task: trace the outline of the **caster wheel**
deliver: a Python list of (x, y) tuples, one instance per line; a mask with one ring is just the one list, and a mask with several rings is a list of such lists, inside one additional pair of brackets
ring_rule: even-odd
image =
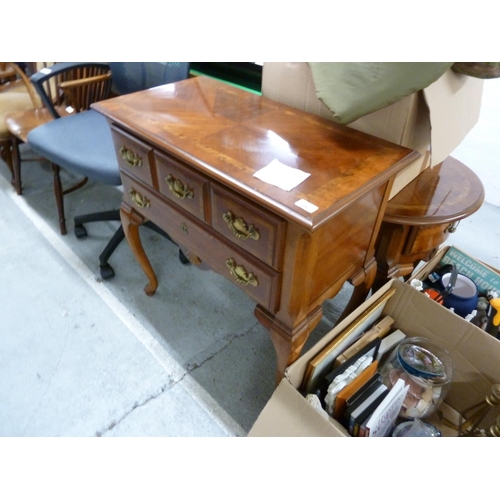
[(114, 270), (112, 268), (109, 264), (108, 265), (102, 266), (100, 268), (101, 279), (106, 280), (110, 279), (115, 276)]
[(76, 237), (78, 238), (82, 238), (87, 236), (87, 232), (84, 226), (83, 225), (79, 225), (74, 227), (74, 232)]
[(185, 265), (190, 264), (190, 263), (189, 259), (185, 256), (181, 249), (179, 249), (179, 259), (181, 262), (181, 263)]

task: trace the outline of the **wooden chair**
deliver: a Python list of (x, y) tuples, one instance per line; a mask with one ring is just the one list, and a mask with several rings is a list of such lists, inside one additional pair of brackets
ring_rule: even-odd
[(16, 176), (14, 172), (12, 154), (12, 147), (13, 137), (6, 125), (5, 119), (8, 114), (14, 112), (19, 112), (37, 108), (42, 105), (40, 98), (24, 72), (14, 63), (5, 63), (0, 63), (2, 75), (15, 75), (15, 78), (3, 78), (4, 83), (0, 85), (0, 153), (2, 158), (6, 163), (11, 173), (12, 178), (11, 182), (15, 188), (19, 195), (20, 193), (17, 184)]
[(16, 70), (8, 63), (4, 62), (0, 62), (0, 84), (8, 83), (16, 80), (17, 78)]
[[(92, 103), (109, 97), (111, 88), (111, 73), (108, 63), (57, 63), (51, 66), (42, 68), (32, 76), (28, 84), (33, 89), (33, 83), (43, 79), (40, 89), (36, 89), (40, 100), (39, 106), (23, 111), (8, 113), (4, 119), (8, 130), (11, 135), (11, 161), (15, 188), (18, 194), (22, 194), (21, 171), (21, 161), (19, 149), (19, 144), (27, 142), (27, 136), (32, 130), (57, 118), (81, 112), (89, 109)], [(61, 234), (67, 234), (64, 215), (63, 196), (83, 186), (87, 181), (86, 176), (75, 184), (63, 190), (60, 178), (60, 169), (57, 164), (51, 163), (53, 175), (54, 193), (59, 216), (59, 221)]]

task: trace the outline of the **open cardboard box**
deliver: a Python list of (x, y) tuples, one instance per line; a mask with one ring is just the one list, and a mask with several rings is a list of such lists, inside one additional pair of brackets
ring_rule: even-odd
[[(482, 98), (483, 80), (459, 74), (449, 69), (441, 78), (425, 89), (410, 95), (397, 102), (352, 122), (348, 126), (366, 133), (419, 152), (421, 156), (397, 175), (390, 194), (390, 199), (394, 196), (426, 168), (441, 163), (461, 142), (478, 121)], [(334, 121), (333, 114), (317, 97), (310, 67), (306, 62), (265, 62), (263, 66), (262, 91), (263, 96)]]
[[(449, 351), (454, 363), (454, 375), (450, 390), (444, 402), (439, 408), (447, 419), (457, 422), (458, 413), (473, 405), (480, 402), (491, 392), (492, 384), (500, 382), (500, 342), (494, 338), (403, 282), (399, 280), (392, 280), (382, 288), (325, 336), (313, 347), (286, 369), (284, 377), (247, 435), (251, 437), (261, 436), (292, 437), (306, 436), (315, 437), (325, 436), (340, 437), (349, 437), (347, 430), (332, 418), (327, 419), (311, 406), (299, 391), (305, 373), (310, 360), (366, 310), (391, 287), (397, 289), (384, 308), (384, 315), (390, 315), (395, 321), (393, 326), (400, 329), (409, 337), (414, 336), (425, 337), (441, 344)], [(431, 422), (440, 428), (444, 436), (453, 436), (457, 433), (434, 417)]]

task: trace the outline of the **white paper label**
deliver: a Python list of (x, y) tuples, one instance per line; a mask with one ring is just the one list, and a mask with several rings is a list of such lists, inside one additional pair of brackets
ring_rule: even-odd
[(304, 199), (302, 199), (295, 202), (297, 206), (305, 210), (309, 213), (312, 213), (319, 209), (318, 208), (318, 207)]
[(254, 173), (254, 176), (269, 184), (279, 187), (284, 190), (289, 191), (293, 189), (311, 175), (311, 174), (283, 164), (276, 159), (274, 159), (265, 167)]

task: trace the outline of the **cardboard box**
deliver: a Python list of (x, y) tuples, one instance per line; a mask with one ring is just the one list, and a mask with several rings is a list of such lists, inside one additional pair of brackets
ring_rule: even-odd
[[(461, 142), (478, 121), (483, 87), (483, 80), (458, 74), (449, 70), (438, 80), (422, 91), (417, 92), (393, 104), (361, 118), (350, 124), (350, 127), (420, 152), (421, 156), (397, 175), (390, 196), (392, 198), (426, 168), (441, 163)], [(267, 62), (263, 64), (262, 94), (272, 99), (311, 113), (333, 120), (333, 113), (317, 98), (310, 68), (306, 62)]]
[[(409, 337), (414, 336), (425, 337), (441, 344), (449, 351), (454, 363), (454, 375), (450, 390), (444, 402), (439, 408), (449, 420), (456, 421), (459, 413), (474, 404), (481, 402), (491, 391), (492, 384), (500, 382), (500, 342), (401, 281), (393, 280), (388, 283), (318, 342), (314, 347), (304, 354), (286, 370), (284, 377), (254, 424), (248, 435), (252, 437), (261, 436), (286, 436), (290, 437), (309, 436), (349, 437), (344, 427), (330, 417), (326, 419), (309, 404), (299, 391), (309, 361), (368, 308), (390, 288), (397, 290), (385, 305), (384, 313), (394, 318), (394, 328), (399, 328)], [(439, 427), (445, 436), (455, 435), (455, 431), (445, 426), (434, 416), (433, 423)]]

